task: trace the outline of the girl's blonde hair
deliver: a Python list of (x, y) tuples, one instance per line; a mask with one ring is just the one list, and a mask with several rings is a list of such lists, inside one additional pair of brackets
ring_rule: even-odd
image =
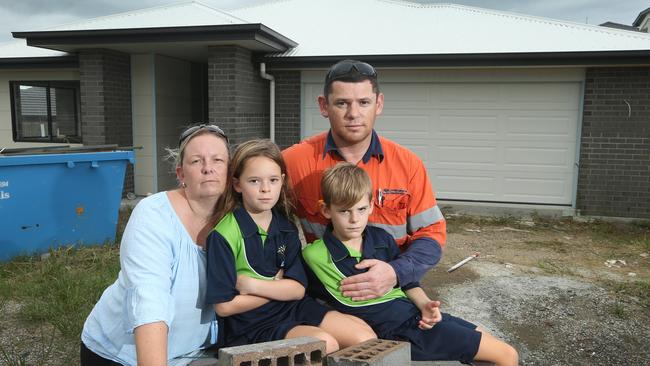
[(216, 212), (219, 219), (242, 204), (242, 199), (241, 194), (236, 191), (234, 187), (234, 179), (238, 179), (244, 170), (246, 164), (251, 158), (258, 157), (265, 157), (273, 161), (279, 166), (284, 177), (279, 199), (275, 206), (278, 207), (287, 218), (291, 218), (294, 210), (293, 199), (293, 192), (288, 181), (286, 165), (279, 148), (276, 144), (267, 139), (257, 139), (245, 142), (237, 146), (231, 158), (229, 166), (229, 174), (226, 189), (218, 203)]

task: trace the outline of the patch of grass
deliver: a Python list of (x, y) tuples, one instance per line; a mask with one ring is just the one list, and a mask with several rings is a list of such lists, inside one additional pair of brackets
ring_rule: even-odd
[(650, 280), (640, 280), (642, 281), (624, 282), (612, 282), (608, 283), (609, 287), (615, 292), (617, 296), (621, 297), (626, 296), (631, 296), (637, 299), (642, 306), (646, 308), (650, 308)]
[(629, 314), (625, 308), (624, 305), (617, 301), (612, 307), (611, 310), (612, 314), (617, 317), (621, 319), (627, 319), (629, 318)]
[(568, 251), (567, 247), (567, 243), (557, 240), (542, 241), (540, 240), (528, 240), (523, 243), (536, 248), (543, 248), (550, 249), (559, 253), (567, 253)]
[[(18, 257), (6, 263), (0, 263), (0, 307), (9, 300), (22, 304), (19, 315), (22, 320), (32, 324), (45, 323), (51, 324), (64, 337), (71, 339), (78, 339), (85, 319), (105, 288), (115, 280), (119, 271), (119, 246), (112, 243), (106, 243), (102, 246), (90, 247), (65, 247), (51, 250), (46, 258), (42, 260), (40, 256), (29, 257), (29, 256)], [(120, 210), (116, 239), (121, 239), (122, 233), (132, 211), (130, 208)]]
[(543, 260), (541, 260), (537, 262), (537, 267), (549, 274), (556, 274), (563, 273), (563, 269), (559, 266), (549, 261)]
[(33, 257), (21, 257), (0, 265), (0, 274), (7, 286), (6, 291), (11, 299), (22, 304), (19, 315), (23, 320), (34, 323), (47, 322), (51, 324), (65, 337), (78, 338), (86, 317), (105, 288), (114, 281), (119, 270), (119, 251), (116, 245), (105, 245), (100, 247), (62, 248), (50, 251), (50, 256), (44, 260)]
[(504, 227), (521, 228), (525, 229), (530, 228), (526, 225), (523, 225), (521, 219), (510, 215), (494, 217), (488, 216), (479, 216), (457, 215), (451, 215), (446, 218), (448, 232), (462, 232), (464, 228), (475, 227), (493, 227), (491, 226)]

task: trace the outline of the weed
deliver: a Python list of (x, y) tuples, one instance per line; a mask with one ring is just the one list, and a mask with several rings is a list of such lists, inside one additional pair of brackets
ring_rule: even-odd
[(568, 253), (567, 247), (567, 243), (557, 240), (543, 241), (529, 240), (524, 242), (525, 244), (539, 248), (547, 248), (555, 251), (559, 253)]
[(545, 272), (551, 274), (556, 274), (561, 272), (562, 271), (560, 267), (555, 264), (548, 261), (542, 260), (541, 260), (537, 262), (537, 267), (541, 269)]
[(625, 308), (624, 305), (617, 301), (612, 307), (611, 310), (612, 314), (617, 317), (621, 319), (627, 319), (629, 318), (629, 314)]
[(619, 296), (630, 296), (636, 298), (642, 306), (646, 308), (650, 308), (650, 280), (640, 280), (642, 281), (626, 282), (609, 282), (608, 284), (611, 289)]

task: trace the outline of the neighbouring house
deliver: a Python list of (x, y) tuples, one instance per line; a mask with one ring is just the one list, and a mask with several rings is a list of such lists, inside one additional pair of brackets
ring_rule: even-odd
[(634, 21), (632, 25), (638, 29), (642, 32), (646, 32), (647, 33), (649, 32), (650, 24), (650, 8), (648, 8), (639, 13), (639, 14), (635, 20)]
[(316, 102), (327, 67), (343, 58), (361, 59), (377, 66), (387, 105), (376, 126), (379, 132), (414, 150), (424, 161), (440, 200), (566, 207), (584, 215), (650, 218), (650, 34), (451, 4), (420, 4), (390, 0), (278, 0), (224, 12), (195, 1), (118, 14), (44, 30), (13, 32), (16, 41), (0, 46), (0, 147), (10, 147), (78, 143), (86, 145), (109, 144), (142, 146), (133, 173), (127, 177), (126, 189), (141, 195), (174, 187), (175, 179), (164, 159), (166, 146), (176, 146), (178, 133), (190, 121), (209, 121), (223, 126), (235, 144), (254, 137), (272, 137), (283, 148), (328, 127), (327, 120), (320, 116)]

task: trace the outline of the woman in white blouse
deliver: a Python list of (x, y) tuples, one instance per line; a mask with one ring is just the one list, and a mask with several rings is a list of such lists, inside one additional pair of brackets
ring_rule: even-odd
[(81, 365), (185, 365), (203, 348), (216, 342), (217, 328), (213, 309), (204, 302), (206, 274), (205, 239), (215, 224), (214, 207), (226, 185), (229, 154), (227, 137), (219, 127), (212, 125), (195, 125), (185, 130), (180, 137), (177, 153), (176, 174), (180, 185), (178, 189), (154, 194), (142, 200), (133, 211), (122, 238), (120, 252), (121, 269), (117, 281), (106, 289), (85, 322), (81, 338)]

